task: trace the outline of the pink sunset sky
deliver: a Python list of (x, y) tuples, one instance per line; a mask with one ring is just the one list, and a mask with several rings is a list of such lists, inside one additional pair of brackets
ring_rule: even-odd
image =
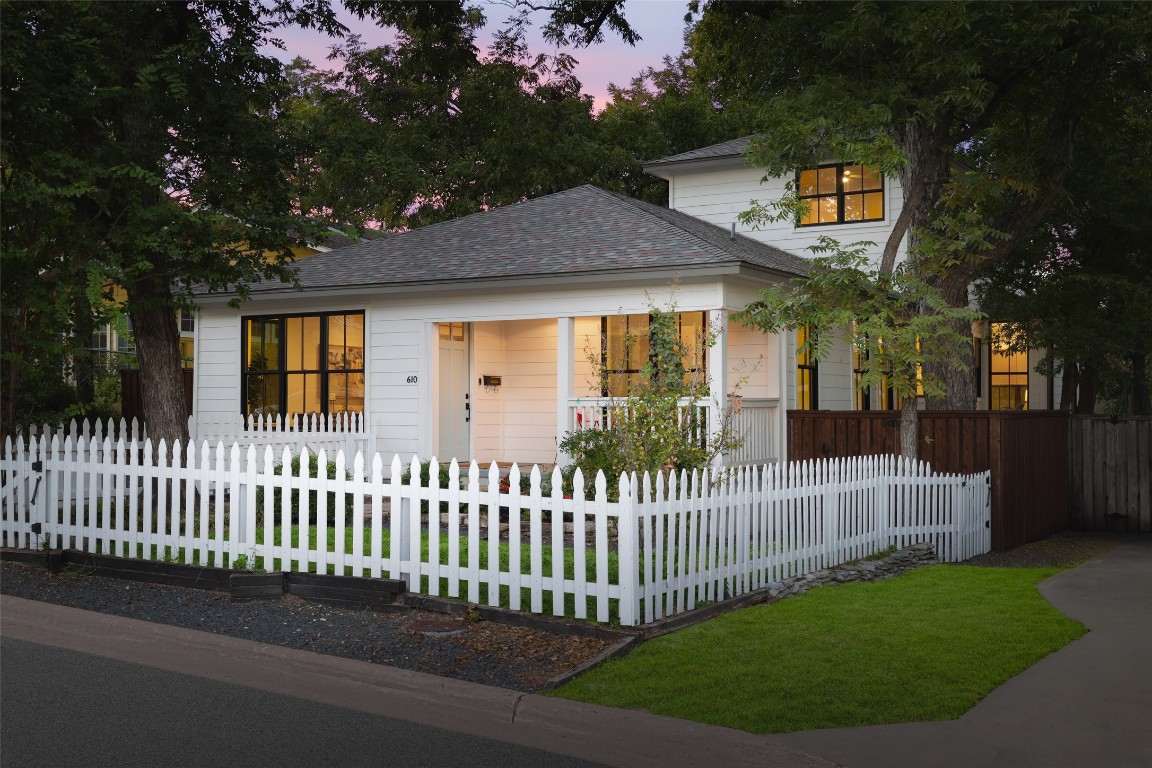
[[(608, 84), (625, 85), (644, 68), (660, 66), (665, 55), (679, 55), (683, 46), (683, 18), (687, 10), (686, 0), (627, 0), (625, 13), (632, 26), (644, 38), (633, 47), (626, 44), (613, 32), (605, 29), (603, 42), (585, 49), (564, 49), (580, 63), (575, 72), (583, 86), (584, 92), (593, 96), (598, 111), (608, 100)], [(311, 30), (285, 29), (279, 36), (285, 44), (285, 50), (272, 52), (286, 62), (297, 56), (308, 59), (317, 67), (333, 66), (326, 58), (333, 41), (324, 35)], [(483, 55), (491, 41), (491, 36), (512, 12), (507, 4), (493, 0), (483, 0), (478, 3), (489, 21), (477, 41)], [(384, 45), (392, 40), (391, 30), (376, 26), (371, 20), (360, 21), (346, 12), (341, 12), (341, 20), (352, 32), (360, 35), (368, 46)], [(533, 52), (553, 53), (557, 50), (555, 46), (545, 43), (537, 30), (529, 30), (529, 45)], [(537, 28), (547, 19), (547, 13), (537, 12), (533, 18)]]

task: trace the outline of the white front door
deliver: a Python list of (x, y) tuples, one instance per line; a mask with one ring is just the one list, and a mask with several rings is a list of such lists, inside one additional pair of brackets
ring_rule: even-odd
[(462, 463), (470, 458), (470, 426), (471, 410), (469, 382), (470, 378), (468, 344), (468, 323), (439, 323), (439, 438), (436, 455), (438, 460), (444, 464), (455, 458)]

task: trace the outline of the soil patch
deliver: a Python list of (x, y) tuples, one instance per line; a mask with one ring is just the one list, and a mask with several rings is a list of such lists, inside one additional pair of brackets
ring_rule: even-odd
[(995, 567), (1070, 567), (1108, 552), (1115, 546), (1119, 538), (1109, 533), (1068, 531), (1004, 552), (992, 552), (969, 559), (962, 564)]

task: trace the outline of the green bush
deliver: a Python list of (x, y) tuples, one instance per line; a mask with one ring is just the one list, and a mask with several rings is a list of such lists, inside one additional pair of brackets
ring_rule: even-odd
[[(446, 489), (449, 485), (449, 479), (450, 463), (440, 463), (438, 472), (439, 478), (439, 483), (438, 487)], [(420, 483), (421, 487), (431, 487), (429, 482), (431, 461), (426, 460), (421, 462), (420, 477)], [(410, 464), (404, 470), (401, 476), (401, 483), (408, 484), (411, 480), (412, 475)]]
[(607, 482), (610, 498), (616, 500), (618, 493), (618, 478), (625, 468), (626, 462), (618, 435), (613, 429), (589, 428), (573, 432), (566, 433), (560, 443), (561, 450), (570, 456), (572, 464), (562, 469), (564, 480), (564, 492), (568, 494), (572, 493), (572, 480), (577, 466), (583, 471), (585, 485), (585, 498), (594, 497), (596, 472), (602, 471)]
[[(317, 525), (318, 491), (308, 491), (308, 518), (307, 525), (312, 526)], [(345, 500), (344, 521), (346, 526), (351, 525), (356, 506), (353, 495), (347, 495)], [(300, 506), (300, 493), (292, 493), (291, 498), (291, 511), (294, 520), (303, 526), (304, 522), (299, 520)], [(257, 526), (263, 525), (263, 486), (257, 486)], [(272, 514), (274, 523), (278, 518), (283, 491), (279, 488), (275, 488), (274, 493)], [(329, 524), (334, 524), (334, 513), (336, 506), (336, 492), (329, 492), (327, 503), (329, 514)], [(290, 466), (291, 477), (300, 477), (301, 458), (298, 454), (291, 459)], [(327, 461), (326, 477), (333, 480), (337, 478), (337, 469), (335, 461)], [(309, 477), (318, 478), (318, 463), (314, 457), (309, 463)], [(284, 476), (284, 464), (278, 464), (274, 470), (274, 474)], [(345, 479), (351, 479), (351, 474), (346, 472)]]

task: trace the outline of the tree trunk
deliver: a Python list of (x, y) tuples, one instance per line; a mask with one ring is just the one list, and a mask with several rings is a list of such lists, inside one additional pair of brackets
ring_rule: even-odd
[(1095, 412), (1095, 408), (1097, 396), (1098, 372), (1094, 365), (1084, 363), (1081, 368), (1075, 413), (1080, 414), (1091, 414)]
[(132, 320), (140, 369), (140, 382), (145, 423), (150, 437), (155, 444), (163, 438), (170, 446), (177, 440), (185, 443), (188, 438), (188, 415), (184, 395), (183, 376), (179, 351), (179, 335), (171, 291), (166, 279), (155, 271), (134, 281), (129, 291), (129, 314)]
[(1132, 399), (1132, 414), (1143, 416), (1152, 415), (1152, 396), (1150, 396), (1149, 388), (1147, 362), (1147, 355), (1141, 351), (1132, 354), (1131, 358), (1133, 382)]
[(900, 428), (901, 457), (914, 461), (918, 459), (918, 426), (917, 397), (905, 397), (901, 409)]
[[(972, 352), (972, 329), (969, 321), (959, 320), (954, 323), (954, 331), (965, 341), (957, 342), (963, 346), (955, 350), (955, 363), (931, 361), (924, 364), (924, 375), (933, 377), (943, 383), (946, 393), (943, 397), (926, 397), (926, 410), (973, 410), (976, 404), (976, 362)], [(949, 277), (944, 280), (941, 288), (945, 298), (952, 307), (963, 307), (969, 304), (967, 279)]]
[(73, 307), (73, 319), (75, 346), (72, 355), (72, 373), (75, 384), (77, 401), (85, 407), (87, 415), (95, 415), (93, 406), (95, 398), (95, 379), (96, 353), (91, 348), (91, 339), (95, 326), (92, 308), (85, 292), (79, 289)]
[(1076, 404), (1076, 395), (1079, 378), (1079, 367), (1077, 363), (1066, 362), (1062, 375), (1062, 386), (1060, 404), (1060, 410), (1067, 413), (1074, 412)]

